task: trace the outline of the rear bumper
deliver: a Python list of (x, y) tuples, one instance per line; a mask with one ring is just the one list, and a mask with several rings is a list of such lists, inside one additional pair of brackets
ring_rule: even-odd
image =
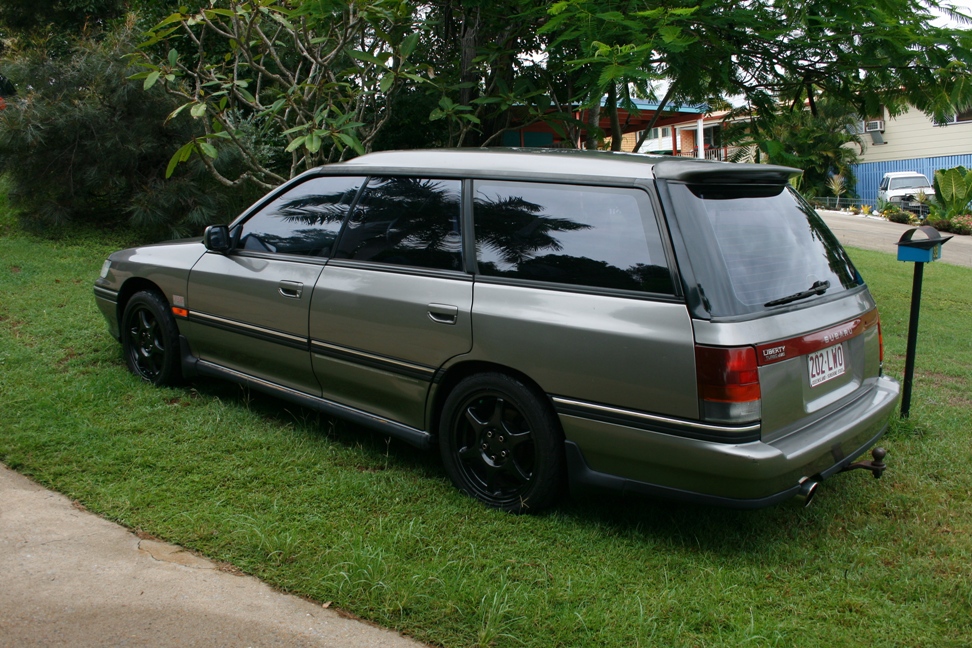
[(757, 441), (735, 444), (713, 442), (561, 415), (567, 440), (566, 453), (572, 487), (612, 489), (739, 508), (756, 508), (773, 504), (794, 496), (804, 478), (827, 478), (854, 461), (883, 435), (898, 400), (899, 386), (893, 379), (881, 378), (859, 396), (810, 426), (768, 443)]

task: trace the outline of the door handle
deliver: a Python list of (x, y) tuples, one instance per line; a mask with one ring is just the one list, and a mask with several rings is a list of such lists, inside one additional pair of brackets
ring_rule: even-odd
[(303, 283), (294, 281), (285, 280), (281, 280), (278, 285), (278, 290), (279, 294), (285, 297), (295, 299), (300, 299), (302, 294)]
[(428, 305), (428, 314), (431, 320), (435, 322), (451, 325), (455, 325), (457, 321), (458, 311), (458, 307), (453, 305), (449, 305), (432, 303)]

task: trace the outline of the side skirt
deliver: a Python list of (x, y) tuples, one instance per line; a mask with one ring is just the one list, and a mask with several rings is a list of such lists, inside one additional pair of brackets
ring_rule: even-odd
[(286, 387), (194, 357), (191, 352), (185, 339), (181, 337), (182, 365), (184, 377), (189, 378), (200, 376), (220, 378), (241, 384), (311, 409), (319, 411), (377, 431), (381, 433), (401, 440), (421, 449), (428, 449), (433, 446), (434, 438), (429, 432), (418, 429), (319, 397), (308, 394)]

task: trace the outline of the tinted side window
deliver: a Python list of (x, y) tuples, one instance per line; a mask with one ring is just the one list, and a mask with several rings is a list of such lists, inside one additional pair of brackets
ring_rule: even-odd
[(337, 257), (365, 261), (371, 261), (435, 269), (462, 270), (460, 214), (461, 181), (399, 177), (371, 177), (338, 243)]
[(671, 294), (675, 291), (659, 233), (646, 193), (634, 189), (493, 181), (476, 181), (474, 213), (478, 267), (480, 274), (605, 288)]
[(356, 194), (365, 179), (360, 177), (321, 177), (310, 179), (290, 189), (261, 209), (243, 223), (238, 247), (247, 250), (312, 256), (329, 255), (334, 242)]

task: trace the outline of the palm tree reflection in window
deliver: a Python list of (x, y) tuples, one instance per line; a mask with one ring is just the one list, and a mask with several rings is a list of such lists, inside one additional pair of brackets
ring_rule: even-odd
[[(617, 190), (609, 188), (539, 185), (520, 183), (479, 182), (475, 199), (475, 224), (478, 267), (480, 274), (586, 286), (663, 293), (673, 293), (672, 281), (655, 229), (656, 245), (649, 246), (638, 200), (630, 190)], [(585, 222), (562, 215), (573, 213), (583, 214)]]
[(340, 240), (337, 257), (438, 269), (462, 270), (460, 215), (461, 182), (457, 180), (446, 180), (406, 177), (376, 177), (370, 179), (364, 194), (356, 207)]
[(332, 177), (312, 179), (292, 189), (261, 210), (244, 224), (240, 244), (243, 249), (303, 255), (328, 255), (349, 209), (350, 205), (364, 178)]

